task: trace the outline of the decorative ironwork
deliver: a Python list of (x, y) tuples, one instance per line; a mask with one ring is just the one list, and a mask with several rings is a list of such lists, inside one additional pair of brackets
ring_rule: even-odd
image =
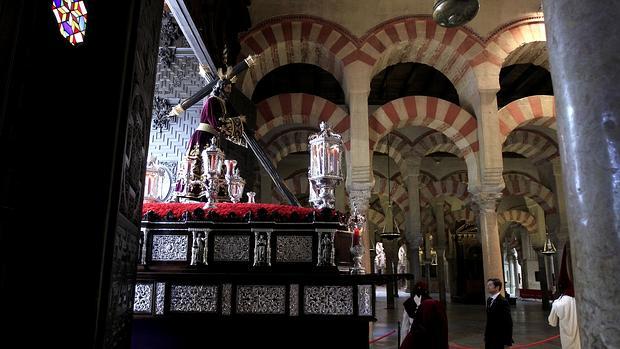
[(292, 284), (290, 285), (289, 296), (289, 314), (292, 316), (298, 316), (299, 310), (299, 285), (297, 284)]
[(217, 312), (217, 304), (218, 290), (217, 286), (205, 285), (171, 285), (170, 300), (170, 311), (175, 312)]
[(225, 261), (249, 261), (249, 235), (215, 235), (214, 240), (213, 260), (218, 262)]
[(263, 266), (271, 266), (271, 242), (271, 231), (255, 231), (254, 260), (253, 267)]
[(304, 286), (304, 314), (329, 315), (353, 315), (353, 286)]
[(135, 287), (134, 301), (134, 305), (133, 309), (134, 313), (152, 313), (152, 299), (153, 283), (138, 283)]
[(286, 263), (305, 262), (312, 262), (312, 236), (284, 235), (278, 235), (276, 238), (276, 262)]
[(222, 287), (222, 314), (225, 315), (231, 315), (231, 293), (232, 285), (230, 284), (224, 284)]
[(164, 313), (164, 307), (165, 287), (165, 283), (161, 282), (157, 282), (159, 283), (156, 283), (156, 301), (155, 305), (156, 307), (155, 311), (156, 315), (163, 315)]
[(176, 22), (174, 18), (170, 12), (164, 12), (161, 29), (160, 38), (160, 46), (158, 55), (161, 63), (168, 68), (170, 68), (174, 60), (175, 56), (176, 47), (173, 47), (176, 41), (182, 34), (179, 27)]
[(373, 316), (372, 295), (372, 285), (358, 285), (358, 315), (363, 316)]
[(275, 285), (253, 285), (249, 286), (237, 286), (237, 313), (256, 314), (285, 314), (285, 286)]
[(334, 232), (319, 232), (319, 244), (317, 262), (317, 266), (334, 266), (335, 249), (334, 248)]
[(188, 235), (153, 235), (152, 251), (151, 256), (151, 260), (156, 261), (187, 261), (188, 245)]
[(171, 105), (167, 99), (155, 96), (153, 100), (152, 123), (152, 129), (161, 131), (169, 129), (170, 121), (170, 117), (168, 117), (168, 111)]

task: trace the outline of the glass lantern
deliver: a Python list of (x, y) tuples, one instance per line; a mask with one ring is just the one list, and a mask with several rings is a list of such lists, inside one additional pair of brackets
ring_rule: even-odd
[(224, 160), (224, 152), (216, 146), (216, 137), (212, 137), (210, 146), (204, 149), (201, 154), (203, 160), (208, 192), (207, 203), (204, 208), (214, 208), (216, 205), (217, 197), (220, 186), (222, 171)]
[(310, 200), (315, 208), (335, 208), (335, 188), (343, 179), (341, 164), (342, 160), (343, 144), (341, 136), (333, 132), (327, 123), (321, 121), (320, 128), (320, 132), (309, 137), (310, 151), (310, 165), (308, 173), (308, 177), (310, 184)]
[(157, 202), (158, 200), (159, 185), (161, 172), (157, 162), (156, 158), (153, 157), (149, 159), (147, 165), (145, 179), (144, 202)]
[(241, 197), (242, 197), (245, 184), (245, 180), (239, 175), (239, 170), (235, 168), (234, 174), (230, 176), (226, 175), (226, 179), (228, 186), (228, 193), (230, 197), (231, 202), (236, 203), (240, 202)]

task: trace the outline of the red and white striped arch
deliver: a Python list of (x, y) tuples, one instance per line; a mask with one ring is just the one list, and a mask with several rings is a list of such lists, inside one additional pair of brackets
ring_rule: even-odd
[(556, 129), (556, 117), (554, 96), (544, 95), (535, 95), (516, 100), (508, 104), (499, 110), (499, 124), (502, 144), (510, 132), (519, 127), (528, 126), (538, 126)]
[(520, 210), (509, 210), (501, 212), (497, 215), (498, 225), (501, 225), (510, 222), (515, 222), (521, 224), (530, 233), (536, 232), (537, 226), (536, 219), (533, 215), (528, 212)]
[[(283, 181), (287, 188), (297, 197), (309, 195), (309, 184), (307, 174), (305, 170), (303, 171), (299, 171), (292, 174)], [(277, 190), (272, 186), (272, 193), (273, 197), (279, 199), (281, 203), (286, 203), (285, 198), (282, 198)]]
[(372, 66), (370, 78), (388, 66), (403, 62), (416, 62), (426, 64), (435, 68), (443, 73), (455, 86), (471, 67), (471, 62), (484, 53), (483, 43), (478, 36), (464, 28), (445, 28), (438, 25), (429, 17), (418, 17), (406, 16), (387, 21), (377, 26), (366, 34), (362, 40), (358, 59)]
[(477, 126), (476, 119), (470, 114), (459, 106), (445, 100), (426, 96), (408, 96), (388, 102), (373, 113), (369, 120), (369, 147), (374, 150), (378, 141), (395, 129), (410, 126), (424, 126), (441, 132), (456, 144), (465, 158), (474, 156), (479, 147), (476, 130)]
[(527, 158), (531, 159), (534, 164), (553, 159), (560, 156), (557, 143), (545, 134), (536, 131), (524, 129), (516, 129), (508, 135), (503, 145), (502, 152), (511, 152), (519, 154)]
[(281, 126), (294, 125), (302, 125), (312, 127), (318, 127), (321, 121), (327, 122), (331, 127), (333, 131), (341, 135), (348, 150), (350, 146), (350, 127), (348, 114), (341, 108), (332, 102), (317, 96), (301, 93), (287, 93), (274, 96), (264, 100), (257, 104), (257, 130), (255, 134), (257, 139), (261, 139)]
[[(486, 41), (486, 61), (490, 62), (496, 67), (498, 75), (501, 67), (506, 66), (509, 55), (525, 45), (531, 43), (546, 42), (546, 38), (544, 22), (542, 15), (518, 20), (502, 27), (489, 37)], [(538, 53), (532, 52), (533, 57), (538, 57)], [(539, 48), (544, 46), (537, 44)], [(533, 60), (527, 63), (534, 63)], [(522, 58), (521, 63), (525, 62)]]
[(291, 153), (308, 151), (308, 137), (318, 131), (318, 128), (313, 128), (305, 127), (303, 128), (298, 128), (286, 131), (271, 138), (270, 142), (266, 146), (265, 148), (272, 161), (276, 164)]
[(383, 222), (385, 218), (383, 214), (379, 212), (372, 208), (370, 208), (367, 212), (366, 218), (369, 223), (373, 224), (378, 228), (380, 227)]
[(467, 223), (471, 223), (475, 222), (475, 213), (471, 210), (469, 208), (465, 208), (463, 209), (454, 211), (450, 211), (445, 217), (446, 222), (452, 226), (454, 226), (455, 223), (459, 221), (466, 221)]
[(454, 142), (441, 132), (431, 131), (413, 141), (413, 145), (412, 149), (415, 156), (422, 157), (435, 152), (444, 152), (453, 154), (460, 158), (463, 158), (461, 151), (454, 143)]
[(426, 204), (430, 203), (434, 199), (443, 196), (452, 196), (457, 198), (464, 202), (468, 199), (469, 193), (467, 190), (467, 183), (459, 182), (451, 180), (440, 181), (432, 182), (423, 187), (420, 188), (420, 201)]
[(441, 179), (442, 181), (446, 180), (450, 180), (458, 182), (467, 183), (468, 181), (467, 171), (463, 170), (458, 170), (460, 171), (455, 171), (446, 175)]
[(435, 181), (437, 181), (437, 179), (434, 175), (429, 172), (421, 170), (420, 171), (419, 177), (419, 182), (420, 186), (423, 186)]
[(375, 151), (380, 153), (387, 154), (392, 158), (399, 168), (401, 172), (405, 172), (406, 168), (405, 158), (412, 155), (411, 141), (405, 136), (397, 132), (391, 132), (389, 139), (389, 149), (388, 146), (388, 137), (382, 138), (378, 143), (375, 149)]
[[(390, 186), (390, 193), (391, 200), (399, 206), (402, 211), (407, 211), (409, 207), (408, 194), (406, 188), (395, 181), (391, 180), (389, 184)], [(388, 195), (388, 180), (384, 177), (379, 176), (375, 175), (375, 184), (373, 188), (373, 192), (377, 195), (387, 197)]]
[(436, 221), (431, 211), (427, 209), (428, 210), (421, 210), (421, 231), (424, 233), (429, 231), (434, 232), (436, 229)]
[(476, 155), (479, 149), (477, 134), (477, 123), (475, 118), (465, 110), (454, 104), (441, 99), (425, 96), (409, 96), (394, 100), (384, 105), (372, 114), (369, 119), (369, 147), (374, 149), (378, 141), (394, 129), (410, 126), (424, 126), (443, 133), (458, 147), (466, 163), (470, 181), (476, 184), (478, 177), (478, 160)]
[(533, 64), (544, 68), (548, 71), (550, 71), (550, 66), (546, 43), (545, 41), (535, 41), (522, 45), (510, 53), (506, 58), (502, 66), (505, 67), (516, 64)]
[(242, 92), (250, 99), (258, 82), (267, 74), (277, 68), (291, 63), (303, 63), (315, 65), (331, 73), (342, 85), (345, 57), (356, 56), (357, 46), (357, 40), (344, 28), (336, 24), (317, 17), (305, 16), (285, 16), (272, 18), (259, 24), (241, 38), (241, 53), (244, 57), (251, 54), (258, 55), (257, 63), (245, 74), (242, 85)]
[(530, 198), (540, 205), (546, 214), (553, 213), (555, 212), (554, 195), (552, 191), (533, 178), (522, 174), (514, 173), (503, 174), (505, 185), (503, 192), (503, 196), (525, 196)]

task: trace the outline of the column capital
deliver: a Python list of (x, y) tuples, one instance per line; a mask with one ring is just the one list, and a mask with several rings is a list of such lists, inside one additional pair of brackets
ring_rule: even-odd
[(495, 212), (497, 207), (498, 201), (502, 196), (502, 192), (490, 192), (482, 191), (484, 192), (473, 193), (473, 201), (476, 205), (479, 210), (486, 213), (491, 212)]
[(372, 194), (372, 183), (364, 182), (365, 183), (353, 182), (347, 186), (351, 208), (355, 206), (360, 214), (366, 214), (369, 208), (369, 201)]

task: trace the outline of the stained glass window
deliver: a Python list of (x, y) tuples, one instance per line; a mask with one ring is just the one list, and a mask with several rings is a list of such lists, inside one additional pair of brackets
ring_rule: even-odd
[(58, 27), (61, 34), (65, 38), (73, 45), (75, 45), (84, 41), (87, 19), (87, 12), (84, 1), (66, 0), (52, 0), (52, 9), (58, 23)]

